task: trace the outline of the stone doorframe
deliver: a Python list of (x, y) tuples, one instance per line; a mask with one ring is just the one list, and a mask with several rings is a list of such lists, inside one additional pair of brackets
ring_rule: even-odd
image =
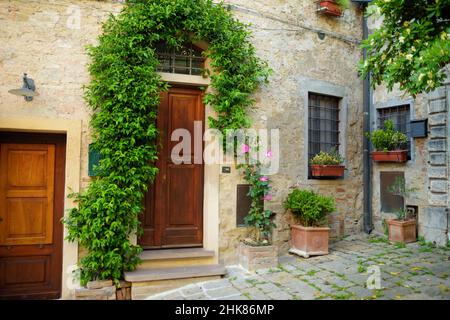
[[(204, 163), (203, 221), (203, 248), (207, 250), (212, 250), (216, 253), (211, 263), (219, 263), (219, 186), (220, 164), (212, 164)], [(177, 85), (183, 85), (195, 87), (205, 87), (207, 93), (211, 90), (209, 77), (169, 73), (158, 72), (162, 79), (170, 84)], [(209, 106), (205, 104), (205, 131), (210, 129), (207, 119), (215, 116), (214, 110)], [(195, 42), (194, 44), (203, 50), (206, 50), (208, 46), (205, 42)], [(206, 59), (205, 64), (205, 68), (212, 72), (210, 65), (210, 59)], [(133, 236), (132, 242), (137, 245), (137, 238)], [(208, 147), (208, 142), (205, 142), (204, 149)]]
[[(78, 192), (80, 188), (81, 144), (81, 130), (82, 120), (69, 120), (41, 118), (6, 118), (2, 117), (0, 120), (0, 130), (4, 131), (21, 132), (58, 133), (66, 134), (66, 147), (65, 180), (64, 213), (64, 217), (67, 217), (70, 208), (76, 207), (74, 202), (66, 196), (72, 192)], [(62, 251), (63, 256), (62, 263), (62, 284), (61, 299), (69, 299), (71, 292), (74, 287), (78, 286), (74, 280), (72, 273), (78, 261), (78, 244), (65, 240), (67, 233), (67, 228), (64, 227)]]

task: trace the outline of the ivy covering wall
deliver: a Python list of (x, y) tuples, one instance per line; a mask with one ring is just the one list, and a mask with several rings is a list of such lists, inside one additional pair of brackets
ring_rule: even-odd
[(160, 92), (167, 90), (168, 86), (155, 71), (159, 63), (154, 50), (155, 44), (162, 41), (173, 47), (181, 47), (187, 43), (202, 40), (210, 44), (204, 55), (212, 61), (211, 87), (213, 91), (205, 95), (205, 103), (210, 105), (216, 112), (217, 117), (208, 119), (211, 127), (221, 130), (250, 127), (247, 110), (253, 103), (252, 95), (262, 81), (266, 81), (269, 71), (265, 63), (258, 58), (250, 41), (250, 34), (245, 25), (235, 19), (223, 4), (214, 5), (211, 0), (129, 0), (118, 16), (111, 16), (105, 23), (97, 46), (91, 46), (88, 50), (91, 60), (89, 67), (91, 81), (86, 90), (86, 101), (93, 111), (91, 122), (94, 146), (103, 156), (97, 169), (98, 175), (84, 192), (72, 195), (79, 205), (70, 211), (65, 222), (68, 228), (68, 240), (77, 242), (88, 250), (80, 263), (82, 284), (95, 279), (121, 279), (124, 271), (133, 270), (139, 262), (140, 247), (132, 244), (129, 236), (139, 231), (139, 216), (143, 210), (143, 197), (158, 171), (155, 165), (159, 143), (156, 122)]

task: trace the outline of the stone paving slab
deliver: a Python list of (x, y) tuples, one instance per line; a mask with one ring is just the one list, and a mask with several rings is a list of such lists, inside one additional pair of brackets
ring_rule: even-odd
[[(385, 238), (361, 235), (349, 237), (330, 246), (330, 254), (326, 256), (303, 258), (293, 255), (287, 255), (279, 258), (280, 265), (276, 268), (260, 269), (252, 273), (245, 270), (239, 266), (229, 266), (227, 276), (222, 279), (193, 284), (174, 290), (147, 297), (147, 299), (180, 300), (184, 299), (193, 300), (295, 300), (321, 299), (326, 300), (362, 299), (393, 300), (424, 300), (429, 299), (450, 300), (450, 248), (435, 248), (419, 243), (408, 244), (404, 247), (389, 244)], [(376, 287), (378, 282), (381, 287)]]

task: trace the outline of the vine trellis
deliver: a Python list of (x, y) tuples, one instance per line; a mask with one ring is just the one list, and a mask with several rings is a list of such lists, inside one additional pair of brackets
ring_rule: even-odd
[(77, 242), (88, 251), (80, 263), (82, 285), (93, 279), (112, 279), (118, 282), (126, 271), (136, 269), (141, 249), (130, 241), (130, 235), (139, 231), (139, 215), (143, 209), (143, 198), (149, 184), (155, 177), (158, 171), (154, 164), (157, 158), (158, 134), (155, 122), (160, 99), (160, 92), (167, 90), (168, 86), (155, 71), (159, 64), (154, 45), (162, 41), (175, 48), (179, 48), (188, 43), (202, 40), (210, 44), (204, 55), (211, 60), (211, 86), (213, 90), (205, 95), (204, 102), (215, 110), (216, 117), (208, 119), (210, 126), (220, 130), (246, 128), (251, 124), (246, 112), (253, 103), (252, 95), (263, 81), (267, 81), (269, 70), (266, 64), (257, 57), (246, 25), (236, 20), (223, 4), (215, 4), (210, 0), (128, 0), (118, 17), (111, 15), (105, 23), (97, 45), (87, 48), (91, 61), (89, 68), (91, 79), (85, 94), (86, 101), (93, 111), (91, 122), (94, 147), (103, 156), (97, 169), (99, 177), (94, 179), (84, 192), (72, 195), (79, 206), (70, 210), (69, 215), (65, 222), (68, 228), (68, 240)]

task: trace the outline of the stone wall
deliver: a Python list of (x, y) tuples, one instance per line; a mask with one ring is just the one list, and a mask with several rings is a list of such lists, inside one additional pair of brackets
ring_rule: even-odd
[(449, 133), (448, 129), (449, 119), (449, 114), (450, 84), (441, 87), (427, 95), (428, 101), (428, 113), (429, 135), (427, 143), (427, 148), (429, 156), (427, 164), (427, 169), (428, 205), (424, 208), (423, 212), (419, 217), (419, 233), (424, 236), (426, 240), (442, 246), (447, 244), (450, 239), (448, 234), (450, 220), (449, 217), (449, 164), (448, 149)]
[[(225, 1), (231, 5), (231, 11), (241, 21), (252, 24), (253, 40), (259, 55), (266, 60), (274, 71), (269, 84), (260, 89), (256, 97), (257, 102), (251, 114), (256, 128), (280, 129), (280, 169), (278, 174), (271, 177), (273, 181), (273, 200), (266, 205), (276, 213), (275, 222), (277, 227), (274, 233), (274, 242), (280, 249), (280, 253), (286, 253), (289, 247), (291, 217), (284, 211), (282, 203), (293, 186), (311, 188), (336, 198), (338, 208), (332, 218), (333, 236), (360, 232), (362, 228), (362, 91), (362, 81), (357, 74), (356, 65), (361, 57), (357, 43), (361, 38), (361, 11), (354, 6), (347, 10), (342, 18), (329, 18), (316, 13), (316, 5), (314, 1), (297, 1), (277, 0), (255, 1)], [(312, 82), (322, 84), (323, 87), (338, 86), (345, 92), (343, 99), (347, 105), (346, 132), (344, 142), (347, 169), (345, 179), (333, 180), (312, 180), (307, 178), (307, 138), (305, 130), (307, 123), (307, 95), (304, 94)], [(236, 254), (239, 240), (247, 235), (245, 228), (236, 228), (236, 185), (244, 182), (239, 178), (239, 174), (234, 168), (230, 174), (221, 174), (220, 185), (220, 258), (225, 263), (237, 263)], [(318, 38), (317, 30), (328, 32), (322, 41)]]
[[(262, 87), (256, 95), (256, 106), (250, 111), (256, 128), (280, 129), (280, 171), (273, 178), (273, 201), (267, 206), (277, 213), (274, 241), (283, 253), (288, 251), (290, 235), (289, 229), (290, 217), (284, 211), (282, 204), (292, 186), (310, 187), (336, 198), (338, 209), (331, 219), (335, 236), (361, 231), (362, 218), (362, 80), (357, 76), (356, 64), (362, 58), (357, 44), (361, 38), (361, 12), (354, 4), (339, 18), (330, 18), (316, 13), (316, 2), (308, 0), (228, 0), (232, 13), (241, 21), (252, 24), (253, 40), (259, 55), (266, 60), (274, 71), (269, 84)], [(87, 174), (88, 146), (90, 139), (89, 121), (90, 113), (83, 99), (83, 86), (89, 82), (85, 46), (96, 43), (103, 22), (110, 12), (119, 12), (122, 5), (116, 1), (62, 0), (34, 0), (30, 1), (13, 0), (0, 2), (0, 42), (6, 45), (0, 46), (0, 117), (20, 117), (82, 120), (83, 128), (81, 139), (81, 186), (86, 187), (90, 180)], [(307, 125), (307, 89), (311, 82), (318, 83), (318, 89), (336, 86), (342, 89), (347, 115), (342, 120), (347, 132), (343, 138), (347, 170), (345, 179), (316, 181), (307, 179), (307, 137), (304, 132)], [(220, 257), (222, 262), (234, 264), (237, 260), (237, 247), (240, 239), (246, 236), (245, 228), (236, 228), (236, 185), (243, 182), (239, 173), (234, 168), (230, 174), (220, 174)], [(32, 103), (25, 102), (22, 98), (8, 94), (7, 90), (22, 86), (21, 78), (24, 71), (36, 81), (38, 95)], [(319, 31), (326, 35), (322, 40), (318, 35)]]

